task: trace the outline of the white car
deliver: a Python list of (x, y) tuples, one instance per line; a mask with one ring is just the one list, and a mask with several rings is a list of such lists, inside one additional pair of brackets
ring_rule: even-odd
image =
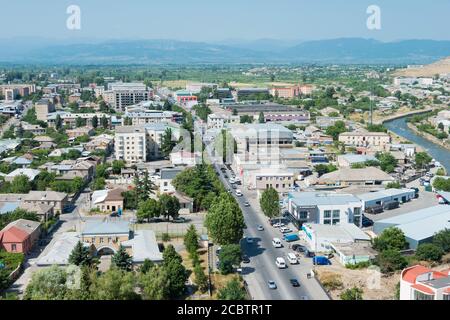
[(235, 183), (235, 179), (231, 177), (229, 180), (230, 185), (231, 184), (234, 184)]
[(272, 243), (272, 245), (276, 248), (281, 248), (282, 246), (281, 240), (278, 238), (273, 238)]
[(243, 196), (242, 191), (239, 189), (238, 188), (235, 192), (236, 196), (240, 197)]
[(285, 233), (293, 232), (291, 231), (293, 230), (287, 227), (283, 226), (281, 227), (280, 228), (280, 232), (284, 234)]
[(248, 238), (247, 236), (246, 241), (248, 244), (252, 244), (253, 242), (253, 238), (249, 237)]
[(286, 263), (284, 259), (285, 258), (279, 257), (277, 257), (275, 263), (279, 269), (283, 269), (287, 267)]
[(257, 228), (258, 231), (264, 231), (264, 227), (262, 225), (258, 225)]

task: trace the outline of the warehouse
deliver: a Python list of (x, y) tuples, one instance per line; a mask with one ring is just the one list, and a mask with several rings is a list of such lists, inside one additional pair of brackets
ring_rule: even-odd
[(382, 190), (375, 192), (370, 192), (362, 194), (356, 196), (360, 199), (364, 206), (364, 208), (372, 207), (376, 205), (383, 205), (386, 203), (393, 201), (397, 201), (400, 203), (408, 202), (415, 197), (415, 189), (401, 188), (403, 189), (388, 189)]
[(419, 210), (387, 219), (376, 221), (374, 225), (373, 230), (377, 235), (381, 234), (384, 229), (391, 227), (396, 227), (403, 231), (411, 249), (416, 249), (419, 244), (432, 241), (434, 234), (445, 229), (450, 229), (450, 206), (446, 205), (438, 205), (435, 206)]

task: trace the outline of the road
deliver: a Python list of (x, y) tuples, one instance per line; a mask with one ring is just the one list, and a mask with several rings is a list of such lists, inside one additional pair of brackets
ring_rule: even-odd
[[(288, 264), (288, 268), (284, 269), (279, 269), (275, 264), (276, 257), (284, 257), (287, 263), (286, 257), (288, 252), (292, 252), (288, 247), (287, 243), (283, 241), (284, 248), (274, 248), (271, 240), (275, 237), (281, 238), (281, 233), (270, 225), (267, 218), (261, 213), (255, 192), (245, 190), (241, 189), (244, 195), (241, 197), (235, 197), (239, 204), (243, 212), (246, 225), (245, 236), (250, 237), (254, 239), (254, 243), (250, 244), (245, 241), (241, 242), (244, 253), (250, 258), (250, 264), (243, 264), (242, 273), (253, 299), (258, 300), (296, 300), (303, 299), (328, 300), (329, 298), (315, 278), (307, 279), (307, 273), (311, 271), (312, 265), (311, 259), (303, 258), (300, 259), (300, 264), (294, 265)], [(227, 188), (232, 189), (229, 183), (223, 176), (218, 165), (214, 164), (216, 170), (219, 174), (221, 180)], [(274, 290), (269, 289), (267, 284), (268, 280), (275, 280), (278, 289)], [(293, 287), (290, 283), (291, 278), (296, 278), (300, 283), (301, 287)], [(264, 231), (257, 231), (258, 224), (264, 226)], [(246, 201), (250, 203), (250, 207), (243, 206)], [(229, 177), (232, 173), (227, 170), (227, 174)]]

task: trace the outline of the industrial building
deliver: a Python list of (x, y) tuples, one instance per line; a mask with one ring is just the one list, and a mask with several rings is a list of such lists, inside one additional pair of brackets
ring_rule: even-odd
[(403, 231), (411, 249), (416, 249), (420, 244), (432, 241), (433, 237), (436, 233), (445, 229), (450, 229), (450, 206), (446, 205), (439, 205), (415, 211), (394, 217), (381, 220), (375, 222), (373, 229), (374, 232), (379, 235), (384, 230), (390, 227), (396, 227)]
[(382, 190), (375, 192), (370, 192), (358, 195), (357, 196), (362, 202), (365, 208), (371, 207), (377, 205), (383, 205), (386, 203), (393, 201), (397, 201), (400, 203), (404, 203), (409, 201), (415, 198), (415, 190), (413, 189), (404, 188), (400, 189), (396, 189), (392, 188), (393, 189), (388, 189)]

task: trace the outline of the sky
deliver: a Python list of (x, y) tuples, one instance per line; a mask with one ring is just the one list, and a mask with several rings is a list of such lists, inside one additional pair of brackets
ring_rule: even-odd
[[(357, 37), (372, 38), (384, 41), (392, 41), (406, 39), (423, 39), (450, 40), (450, 0), (256, 0), (120, 0), (0, 0), (2, 15), (0, 22), (0, 38), (40, 37), (73, 41), (80, 39), (93, 39), (97, 40), (116, 39), (168, 39), (212, 42), (232, 39), (251, 40), (261, 39), (294, 40), (317, 40), (346, 37)], [(369, 30), (366, 25), (368, 15), (366, 11), (369, 5), (379, 5), (381, 12), (381, 30)], [(65, 12), (70, 5), (78, 5), (81, 11), (81, 30), (69, 30), (66, 26), (66, 21), (70, 15)]]

